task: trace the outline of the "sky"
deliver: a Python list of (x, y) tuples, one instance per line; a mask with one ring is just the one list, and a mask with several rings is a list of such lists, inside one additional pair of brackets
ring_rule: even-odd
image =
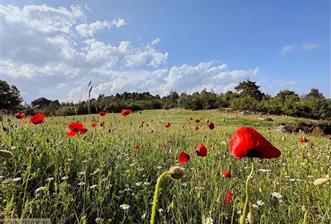
[(88, 81), (92, 80), (93, 87), (92, 96), (96, 97), (100, 94), (110, 95), (126, 91), (149, 92), (163, 96), (172, 91), (191, 93), (205, 89), (219, 93), (231, 90), (241, 81), (249, 79), (257, 82), (263, 92), (274, 95), (281, 89), (295, 90), (298, 94), (305, 94), (312, 88), (318, 88), (326, 97), (331, 97), (330, 62), (330, 0), (273, 1), (253, 0), (249, 1), (241, 0), (195, 0), (164, 0), (111, 0), (77, 1), (60, 0), (54, 1), (18, 1), (0, 0), (1, 46), (0, 74), (2, 79), (18, 87), (24, 100), (28, 103), (37, 98), (42, 97), (64, 101), (79, 101), (87, 98)]

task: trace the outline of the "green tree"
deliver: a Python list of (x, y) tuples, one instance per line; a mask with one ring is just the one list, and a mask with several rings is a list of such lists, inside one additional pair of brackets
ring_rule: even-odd
[(285, 101), (287, 97), (293, 97), (297, 99), (299, 99), (298, 93), (297, 95), (294, 91), (293, 91), (285, 89), (284, 90), (280, 90), (277, 94), (276, 97), (280, 98), (283, 101)]
[(204, 90), (201, 91), (200, 96), (203, 108), (204, 109), (212, 109), (216, 108), (217, 95), (216, 94), (212, 92), (208, 92), (208, 91), (204, 89)]
[(312, 88), (309, 93), (305, 96), (305, 98), (310, 99), (325, 99), (324, 95), (317, 89), (316, 88)]
[(169, 109), (174, 108), (178, 106), (178, 102), (179, 96), (177, 92), (175, 91), (171, 91), (168, 95), (163, 98), (164, 99), (164, 103), (163, 108), (165, 109)]
[(32, 107), (36, 108), (37, 109), (43, 109), (49, 106), (52, 102), (52, 101), (46, 98), (42, 97), (40, 98), (39, 98), (35, 100), (34, 99), (31, 103)]
[(20, 93), (16, 86), (12, 85), (9, 85), (6, 81), (0, 80), (0, 109), (5, 109), (11, 111), (16, 111), (20, 106), (22, 102), (22, 97), (21, 99)]
[(235, 90), (239, 92), (242, 96), (248, 96), (255, 99), (260, 100), (266, 95), (259, 90), (260, 86), (257, 85), (256, 82), (253, 82), (249, 80), (247, 80), (239, 83), (235, 88)]

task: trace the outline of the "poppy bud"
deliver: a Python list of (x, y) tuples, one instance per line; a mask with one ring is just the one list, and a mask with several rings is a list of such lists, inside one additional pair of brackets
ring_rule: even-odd
[(0, 158), (7, 159), (9, 159), (13, 157), (13, 156), (12, 152), (5, 150), (0, 150)]
[(168, 172), (171, 178), (175, 180), (180, 179), (184, 174), (184, 168), (178, 166), (174, 166), (170, 168)]

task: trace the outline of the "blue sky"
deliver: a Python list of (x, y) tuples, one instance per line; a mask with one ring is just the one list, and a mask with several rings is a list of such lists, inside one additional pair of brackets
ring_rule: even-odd
[[(9, 35), (2, 37), (3, 47), (3, 55), (2, 60), (5, 68), (2, 72), (3, 79), (18, 85), (27, 101), (43, 95), (50, 98), (58, 98), (62, 100), (79, 100), (84, 98), (86, 81), (93, 80), (95, 88), (94, 95), (102, 93), (109, 94), (125, 91), (148, 91), (163, 95), (173, 89), (179, 92), (193, 92), (206, 88), (221, 92), (231, 89), (240, 81), (248, 78), (258, 82), (264, 91), (274, 95), (279, 89), (292, 89), (301, 94), (306, 93), (312, 87), (319, 88), (326, 96), (331, 97), (331, 86), (329, 66), (330, 36), (330, 4), (328, 0), (312, 1), (201, 1), (124, 1), (15, 1), (2, 0), (2, 18), (3, 32)], [(52, 38), (58, 40), (61, 35), (69, 42), (76, 42), (72, 46), (73, 55), (85, 55), (78, 58), (73, 56), (61, 58), (61, 54), (47, 60), (39, 61), (38, 56), (41, 50), (30, 52), (38, 59), (32, 60), (27, 52), (40, 46), (39, 41), (45, 44), (40, 34), (34, 39), (32, 33), (39, 34), (40, 30), (48, 41)], [(73, 12), (71, 6), (79, 7), (80, 14), (68, 26), (71, 32), (57, 31), (49, 34), (44, 24), (30, 25), (26, 22), (45, 18), (56, 13), (64, 17)], [(108, 21), (107, 24), (87, 35), (86, 30), (76, 29), (82, 24), (91, 24), (97, 21)], [(62, 69), (71, 68), (74, 75), (69, 73), (64, 77), (59, 67), (56, 71), (48, 68), (55, 64), (62, 64)], [(129, 41), (130, 51), (111, 52), (105, 51), (111, 47), (119, 48)], [(87, 59), (90, 52), (81, 48), (97, 49), (93, 59)], [(45, 5), (39, 18), (34, 18), (34, 10), (39, 10), (40, 5)], [(34, 80), (41, 80), (48, 87), (34, 85)], [(17, 46), (19, 42), (24, 42), (28, 37), (32, 40), (23, 46)], [(27, 33), (16, 35), (17, 30), (20, 26)], [(48, 43), (44, 47), (50, 47), (49, 52), (59, 52)], [(13, 71), (12, 67), (20, 67), (15, 75), (9, 73)], [(81, 66), (79, 59), (83, 65), (87, 60), (92, 63), (88, 66)], [(27, 15), (23, 9), (32, 5), (36, 7), (30, 7)], [(103, 43), (103, 48), (96, 48), (96, 43)], [(114, 58), (113, 62), (109, 63), (108, 57)], [(19, 53), (27, 46), (26, 53)], [(22, 36), (22, 40), (10, 36)], [(39, 58), (48, 58), (43, 53)], [(118, 23), (121, 18), (125, 23)], [(23, 75), (29, 68), (28, 75)], [(9, 18), (14, 14), (17, 18)], [(113, 20), (115, 25), (109, 25)]]

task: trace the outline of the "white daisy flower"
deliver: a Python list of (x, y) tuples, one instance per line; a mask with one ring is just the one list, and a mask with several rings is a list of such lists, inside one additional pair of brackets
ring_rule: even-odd
[(258, 169), (259, 172), (271, 172), (271, 170), (269, 169)]
[(213, 224), (214, 222), (214, 220), (210, 217), (209, 217), (204, 220), (202, 220), (202, 224)]
[(277, 192), (272, 192), (274, 193), (271, 193), (272, 196), (278, 199), (281, 199), (282, 197), (282, 195), (281, 194)]
[(258, 200), (257, 203), (258, 206), (263, 206), (264, 204), (264, 202), (260, 200)]
[(13, 182), (17, 182), (21, 180), (23, 178), (19, 177), (14, 178), (12, 180)]
[(128, 210), (130, 207), (130, 205), (126, 204), (122, 204), (121, 203), (120, 208), (124, 210)]
[(97, 186), (98, 185), (93, 185), (88, 188), (92, 189), (95, 189)]
[(101, 218), (99, 217), (95, 219), (95, 222), (98, 223), (102, 223), (104, 220)]
[(67, 176), (64, 176), (60, 179), (62, 180), (66, 180), (70, 177)]

